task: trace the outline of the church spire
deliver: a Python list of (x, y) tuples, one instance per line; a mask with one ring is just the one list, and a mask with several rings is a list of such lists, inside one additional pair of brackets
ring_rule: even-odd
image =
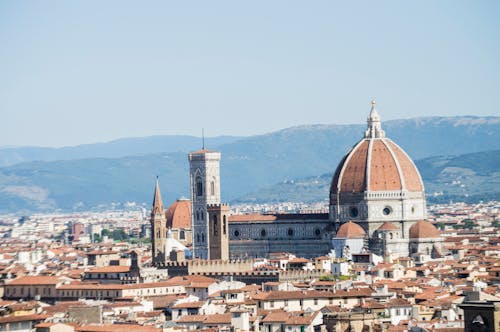
[(152, 214), (154, 214), (158, 213), (162, 214), (164, 213), (164, 209), (161, 196), (158, 177), (157, 175), (155, 190), (153, 203), (152, 210)]
[(381, 138), (385, 137), (385, 133), (381, 128), (381, 124), (380, 117), (376, 109), (375, 108), (376, 103), (373, 99), (371, 103), (371, 108), (369, 116), (367, 119), (367, 129), (365, 132), (365, 138)]

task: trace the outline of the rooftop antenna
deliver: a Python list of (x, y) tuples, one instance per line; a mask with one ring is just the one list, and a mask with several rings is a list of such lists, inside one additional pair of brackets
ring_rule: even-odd
[(204, 151), (205, 147), (205, 139), (204, 132), (204, 128), (202, 128), (202, 148)]

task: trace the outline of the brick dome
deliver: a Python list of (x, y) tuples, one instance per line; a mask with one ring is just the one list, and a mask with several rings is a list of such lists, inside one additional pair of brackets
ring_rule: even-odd
[(441, 234), (439, 230), (431, 223), (427, 221), (420, 220), (410, 227), (409, 232), (409, 236), (411, 239), (426, 238), (436, 238), (441, 237)]
[(363, 139), (356, 144), (342, 159), (335, 172), (332, 181), (330, 192), (334, 195), (338, 193), (361, 193), (367, 191), (400, 191), (405, 190), (411, 192), (422, 192), (424, 188), (421, 177), (416, 167), (404, 150), (386, 136), (380, 125), (380, 118), (373, 105), (371, 113), (368, 119), (368, 128)]
[(341, 225), (337, 232), (336, 237), (337, 238), (361, 238), (366, 236), (366, 233), (363, 228), (359, 225), (351, 221), (350, 221)]
[(381, 231), (388, 231), (399, 230), (399, 228), (395, 225), (392, 223), (388, 221), (386, 221), (376, 230)]
[(167, 227), (176, 229), (177, 228), (191, 228), (191, 204), (190, 200), (186, 199), (179, 199), (170, 206), (166, 212)]

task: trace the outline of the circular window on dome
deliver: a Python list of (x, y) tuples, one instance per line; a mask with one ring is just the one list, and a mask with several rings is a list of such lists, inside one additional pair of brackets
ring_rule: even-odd
[(383, 214), (387, 216), (391, 214), (392, 212), (392, 211), (391, 207), (387, 206), (383, 209)]
[(316, 228), (314, 232), (316, 236), (320, 236), (321, 232), (322, 231), (318, 228)]
[(237, 237), (241, 236), (240, 235), (240, 232), (237, 230), (234, 231), (234, 236)]
[(290, 236), (290, 237), (294, 235), (294, 230), (291, 228), (289, 228), (287, 232), (288, 236)]
[(350, 207), (349, 211), (349, 215), (354, 218), (358, 216), (359, 212), (357, 207)]
[(261, 237), (266, 237), (267, 234), (265, 229), (262, 229), (261, 232)]

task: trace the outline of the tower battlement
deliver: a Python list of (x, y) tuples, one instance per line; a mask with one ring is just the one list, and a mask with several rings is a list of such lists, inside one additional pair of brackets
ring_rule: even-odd
[(229, 209), (229, 204), (227, 203), (221, 203), (219, 204), (207, 204), (207, 209), (209, 212), (212, 211), (219, 211), (217, 210), (228, 211)]

